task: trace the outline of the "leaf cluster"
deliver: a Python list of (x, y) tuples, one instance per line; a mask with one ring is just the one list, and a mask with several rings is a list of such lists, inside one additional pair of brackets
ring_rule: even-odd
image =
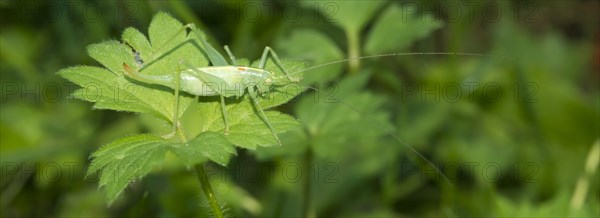
[[(149, 25), (148, 38), (136, 29), (128, 27), (122, 34), (122, 41), (111, 40), (88, 46), (88, 54), (105, 67), (85, 66), (76, 66), (61, 70), (58, 74), (81, 87), (73, 93), (74, 97), (87, 101), (94, 102), (95, 109), (106, 109), (147, 114), (158, 119), (157, 126), (155, 134), (134, 135), (121, 138), (111, 142), (92, 154), (92, 162), (88, 175), (97, 172), (101, 174), (100, 186), (105, 187), (109, 202), (113, 201), (132, 180), (139, 179), (161, 165), (166, 152), (172, 152), (188, 165), (200, 164), (210, 160), (225, 167), (235, 153), (235, 146), (254, 150), (258, 146), (271, 146), (277, 144), (266, 123), (257, 113), (257, 109), (252, 103), (247, 95), (234, 99), (228, 99), (226, 107), (229, 117), (230, 133), (224, 134), (224, 123), (218, 97), (197, 97), (182, 93), (177, 101), (169, 88), (132, 81), (123, 75), (123, 64), (134, 66), (142, 73), (153, 75), (165, 75), (174, 74), (181, 66), (182, 59), (196, 67), (208, 66), (206, 53), (199, 39), (193, 34), (182, 31), (183, 25), (166, 13), (157, 13)], [(273, 108), (288, 101), (300, 93), (303, 89), (290, 89), (286, 87), (277, 87), (257, 102), (265, 109)], [(266, 117), (273, 125), (276, 133), (282, 133), (298, 127), (298, 121), (289, 115), (274, 111), (265, 111)], [(301, 62), (283, 61), (282, 67), (297, 70), (303, 66)], [(284, 75), (278, 67), (270, 60), (265, 68), (279, 75)], [(177, 131), (162, 136), (157, 136), (169, 132), (169, 128), (174, 122), (177, 126)], [(176, 102), (179, 102), (176, 121), (173, 117)]]

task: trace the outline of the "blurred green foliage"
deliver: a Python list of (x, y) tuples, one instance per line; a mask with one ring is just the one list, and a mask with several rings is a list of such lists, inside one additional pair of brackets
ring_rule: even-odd
[[(600, 207), (598, 160), (600, 109), (598, 1), (527, 1), (485, 1), (476, 6), (470, 1), (432, 1), (422, 2), (378, 1), (374, 2), (304, 1), (275, 2), (267, 1), (3, 1), (0, 5), (0, 75), (2, 86), (0, 136), (1, 188), (0, 209), (3, 217), (57, 216), (96, 217), (194, 217), (206, 215), (207, 210), (195, 175), (170, 152), (166, 152), (161, 169), (149, 168), (150, 174), (128, 186), (120, 197), (108, 208), (106, 196), (96, 188), (101, 180), (96, 176), (84, 177), (90, 162), (89, 155), (103, 145), (122, 137), (147, 133), (164, 134), (170, 124), (158, 116), (91, 109), (93, 104), (70, 98), (78, 87), (55, 74), (62, 68), (79, 65), (98, 66), (102, 64), (87, 55), (87, 46), (109, 40), (118, 44), (122, 33), (137, 34), (130, 27), (147, 30), (153, 15), (162, 10), (185, 23), (193, 22), (204, 32), (216, 48), (228, 44), (236, 56), (256, 61), (265, 46), (271, 46), (284, 58), (310, 62), (308, 67), (346, 58), (390, 52), (420, 52), (437, 51), (481, 53), (499, 55), (494, 58), (454, 56), (404, 56), (371, 58), (331, 64), (304, 72), (304, 83), (319, 88), (322, 92), (308, 91), (275, 109), (297, 117), (303, 128), (281, 135), (284, 147), (258, 147), (255, 152), (240, 148), (227, 166), (209, 165), (207, 171), (217, 195), (232, 216), (262, 216), (271, 217), (310, 216), (327, 217), (336, 216), (387, 217), (410, 216), (492, 216), (506, 217), (559, 216), (599, 217)], [(453, 181), (451, 187), (427, 164), (389, 133), (393, 133), (435, 163)], [(185, 125), (195, 126), (204, 114), (183, 114)], [(449, 4), (457, 5), (462, 17), (450, 10)], [(494, 18), (493, 7), (503, 13)], [(111, 58), (121, 60), (116, 52)], [(473, 20), (467, 15), (472, 8)]]

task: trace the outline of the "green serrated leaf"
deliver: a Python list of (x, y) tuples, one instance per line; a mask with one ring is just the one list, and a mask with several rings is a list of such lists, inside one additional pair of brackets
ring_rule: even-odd
[(332, 92), (332, 88), (323, 90), (321, 94), (326, 93), (335, 93), (328, 99), (323, 99), (319, 101), (315, 101), (315, 96), (309, 95), (302, 99), (299, 103), (296, 109), (297, 115), (302, 122), (310, 136), (306, 137), (314, 150), (317, 156), (328, 157), (344, 154), (339, 151), (349, 144), (357, 144), (361, 142), (371, 142), (376, 138), (386, 134), (391, 127), (388, 120), (388, 114), (384, 111), (380, 109), (385, 100), (361, 89), (365, 86), (369, 76), (369, 72), (361, 72), (360, 74), (345, 79), (334, 88), (341, 91)]
[[(248, 97), (244, 96), (243, 98), (237, 100), (238, 103), (227, 105), (228, 120), (230, 127), (229, 135), (223, 136), (237, 146), (245, 148), (254, 149), (258, 146), (270, 146), (278, 144), (265, 122), (258, 115)], [(188, 136), (194, 136), (202, 133), (208, 131), (223, 133), (225, 127), (220, 106), (216, 98), (206, 98), (197, 103), (193, 103), (182, 118), (182, 124)], [(265, 111), (266, 116), (273, 126), (276, 133), (283, 133), (294, 129), (300, 127), (299, 122), (294, 118), (288, 115), (278, 112), (272, 111)]]
[[(174, 46), (185, 39), (185, 31), (180, 32), (177, 34), (183, 27), (183, 24), (178, 21), (167, 13), (159, 12), (153, 18), (150, 24), (148, 31), (151, 44), (155, 49), (161, 46), (166, 46), (165, 44), (169, 43)], [(168, 41), (176, 34), (178, 35), (172, 41)]]
[(109, 40), (101, 43), (92, 44), (87, 47), (88, 54), (107, 68), (115, 74), (122, 74), (123, 70), (123, 63), (133, 66), (134, 60), (134, 56), (132, 51), (125, 45), (117, 41), (113, 40)]
[(377, 54), (394, 51), (399, 51), (407, 48), (416, 41), (427, 36), (433, 31), (443, 26), (429, 15), (416, 15), (408, 16), (407, 10), (414, 11), (411, 7), (400, 8), (399, 6), (394, 6), (385, 10), (385, 11), (377, 21), (371, 31), (370, 31), (364, 48), (367, 54)]
[(193, 139), (184, 144), (173, 145), (172, 151), (186, 162), (186, 164), (192, 165), (205, 162), (207, 158), (223, 166), (227, 166), (231, 156), (236, 154), (234, 146), (222, 134), (209, 131), (201, 133)]
[(135, 135), (122, 138), (115, 141), (104, 146), (92, 154), (93, 159), (88, 169), (87, 177), (88, 176), (97, 172), (101, 173), (99, 186), (105, 188), (109, 204), (113, 202), (123, 190), (132, 180), (139, 179), (147, 174), (156, 167), (160, 166), (164, 158), (165, 153), (170, 147), (171, 143), (166, 141), (161, 137), (150, 135)]
[[(96, 102), (95, 107), (101, 109), (109, 109), (152, 114), (167, 121), (172, 122), (174, 106), (172, 90), (158, 86), (144, 86), (135, 84), (126, 79), (121, 75), (115, 75), (104, 69), (98, 67), (82, 66), (77, 66), (61, 70), (58, 74), (72, 82), (82, 87), (74, 93), (77, 98), (92, 102)], [(191, 97), (182, 95), (180, 98), (180, 108), (187, 108), (193, 99)], [(183, 110), (179, 110), (179, 115), (183, 114)]]
[(122, 40), (128, 44), (132, 47), (138, 52), (139, 52), (141, 58), (146, 60), (149, 59), (151, 54), (153, 53), (152, 48), (149, 41), (148, 40), (145, 35), (135, 28), (130, 27), (126, 29), (125, 30), (122, 35)]

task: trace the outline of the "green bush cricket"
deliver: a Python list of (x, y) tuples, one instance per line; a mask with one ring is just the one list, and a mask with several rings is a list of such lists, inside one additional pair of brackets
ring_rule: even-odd
[[(282, 145), (272, 125), (266, 117), (262, 108), (259, 104), (256, 98), (257, 94), (261, 94), (267, 92), (272, 85), (282, 85), (291, 82), (298, 82), (299, 78), (294, 78), (287, 76), (276, 76), (275, 74), (264, 69), (265, 67), (268, 55), (270, 52), (273, 59), (280, 69), (287, 75), (276, 53), (269, 47), (265, 47), (260, 60), (258, 68), (237, 66), (236, 59), (227, 46), (223, 47), (230, 57), (231, 64), (227, 63), (224, 57), (214, 48), (210, 45), (193, 24), (187, 24), (172, 37), (173, 38), (188, 28), (199, 38), (212, 65), (207, 67), (195, 67), (181, 59), (179, 65), (184, 65), (187, 69), (181, 71), (181, 66), (178, 66), (175, 74), (159, 76), (147, 75), (136, 71), (126, 64), (123, 64), (125, 75), (134, 80), (150, 84), (156, 84), (166, 86), (175, 90), (175, 99), (178, 99), (179, 91), (183, 91), (196, 96), (220, 96), (222, 112), (225, 124), (225, 134), (228, 134), (229, 128), (227, 117), (227, 112), (225, 106), (225, 97), (241, 97), (246, 91), (251, 100), (258, 110), (260, 116), (265, 122), (279, 145)], [(175, 133), (177, 126), (177, 118), (178, 104), (176, 101), (174, 112), (173, 133)]]

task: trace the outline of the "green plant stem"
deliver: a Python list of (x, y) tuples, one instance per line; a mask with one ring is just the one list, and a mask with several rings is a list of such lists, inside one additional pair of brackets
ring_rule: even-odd
[(598, 139), (592, 146), (589, 152), (584, 169), (584, 173), (580, 176), (578, 180), (570, 202), (570, 208), (572, 212), (581, 210), (585, 202), (590, 186), (590, 182), (598, 169), (600, 161), (600, 139)]
[(315, 217), (313, 216), (312, 216), (311, 199), (311, 166), (313, 158), (313, 155), (311, 150), (310, 147), (309, 148), (306, 152), (304, 158), (304, 171), (306, 172), (306, 176), (304, 178), (304, 187), (303, 210), (303, 215), (302, 217)]
[[(219, 205), (211, 186), (208, 180), (208, 176), (205, 172), (203, 164), (196, 164), (195, 167), (197, 174), (198, 179), (199, 179), (202, 191), (207, 199), (212, 209), (215, 216), (215, 217), (219, 218), (223, 218), (224, 216)], [(186, 143), (187, 139), (184, 134), (182, 129), (180, 128), (176, 128), (176, 129), (179, 134), (182, 143)]]
[[(167, 1), (175, 14), (180, 17), (186, 22), (195, 24), (199, 29), (208, 30), (208, 29), (201, 19), (198, 18), (190, 8), (191, 7), (184, 2), (186, 1), (174, 0)], [(210, 40), (214, 40), (215, 38), (207, 31), (205, 32), (204, 33), (206, 38)]]
[(211, 186), (208, 180), (208, 178), (205, 172), (203, 164), (197, 164), (195, 166), (198, 178), (200, 182), (202, 190), (206, 197), (214, 213), (215, 217), (222, 218), (224, 217)]
[(360, 59), (357, 58), (360, 57), (360, 36), (359, 31), (347, 30), (346, 33), (348, 44), (348, 58), (350, 58), (349, 63), (349, 74), (353, 74), (357, 73), (360, 66)]

